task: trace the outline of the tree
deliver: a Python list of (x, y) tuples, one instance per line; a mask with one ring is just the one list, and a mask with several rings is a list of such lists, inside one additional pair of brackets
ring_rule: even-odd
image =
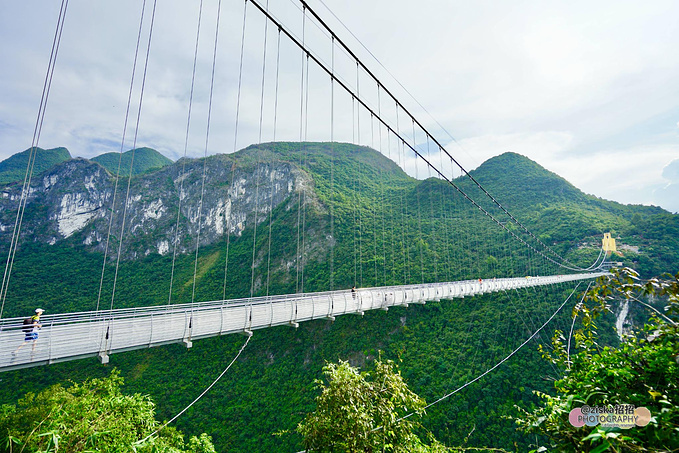
[(87, 380), (81, 384), (73, 383), (68, 389), (59, 384), (46, 389), (37, 394), (29, 393), (15, 405), (4, 405), (0, 407), (0, 452), (28, 451), (35, 452), (102, 452), (215, 453), (210, 437), (204, 433), (197, 437), (193, 436), (186, 444), (182, 434), (173, 428), (165, 427), (158, 435), (141, 441), (161, 426), (154, 418), (154, 404), (149, 397), (138, 394), (124, 395), (120, 391), (123, 381), (117, 370), (113, 370), (108, 378)]
[[(555, 382), (556, 396), (539, 393), (543, 405), (531, 411), (520, 409), (522, 415), (517, 421), (519, 428), (526, 432), (542, 434), (549, 438), (549, 450), (586, 452), (621, 451), (679, 451), (679, 308), (679, 274), (662, 279), (641, 280), (635, 271), (626, 268), (615, 272), (613, 278), (603, 278), (586, 296), (573, 312), (581, 317), (583, 328), (574, 333), (575, 345), (579, 352), (570, 355), (563, 333), (557, 331), (553, 341), (554, 351), (543, 355), (551, 362), (564, 368), (564, 378)], [(596, 319), (608, 309), (610, 301), (620, 298), (640, 303), (655, 311), (641, 332), (625, 337), (617, 348), (600, 346), (597, 341)], [(603, 426), (595, 422), (594, 426), (574, 426), (569, 417), (574, 410), (576, 425), (581, 406), (612, 408), (616, 405), (630, 405), (636, 408), (647, 407), (651, 416), (646, 425), (642, 421), (631, 427)], [(663, 314), (642, 300), (651, 296), (668, 302)], [(536, 451), (548, 451), (544, 445)]]
[(358, 369), (341, 360), (338, 364), (329, 363), (322, 370), (329, 383), (315, 381), (322, 392), (316, 399), (317, 407), (316, 411), (308, 415), (298, 426), (297, 430), (304, 438), (303, 442), (306, 450), (310, 452), (431, 452), (446, 451), (445, 447), (432, 438), (432, 446), (425, 445), (413, 431), (420, 424), (410, 418), (402, 419), (403, 416), (411, 412), (420, 417), (424, 413), (425, 401), (409, 389), (392, 360), (376, 360), (374, 371), (359, 373)]

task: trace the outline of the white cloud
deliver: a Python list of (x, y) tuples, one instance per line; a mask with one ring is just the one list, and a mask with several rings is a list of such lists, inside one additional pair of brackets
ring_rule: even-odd
[(662, 171), (662, 177), (672, 182), (679, 182), (679, 158), (673, 160), (666, 165), (665, 166)]
[(658, 188), (653, 192), (654, 200), (659, 204), (672, 212), (679, 213), (679, 158), (671, 161), (663, 168), (662, 176), (668, 183), (662, 187)]
[[(449, 147), (468, 169), (493, 156), (508, 150), (524, 154), (588, 192), (626, 202), (656, 203), (668, 182), (661, 179), (662, 165), (677, 157), (675, 119), (679, 113), (679, 52), (678, 3), (670, 0), (643, 3), (575, 0), (571, 2), (458, 2), (382, 0), (323, 0), (462, 144)], [(69, 9), (41, 142), (42, 147), (67, 146), (73, 154), (87, 157), (120, 147), (141, 4), (132, 0), (105, 3), (73, 3)], [(158, 4), (138, 145), (153, 146), (172, 158), (183, 156), (198, 3), (169, 0)], [(54, 4), (37, 10), (28, 2), (0, 2), (0, 55), (0, 148), (0, 159), (29, 147), (58, 8)], [(223, 2), (209, 152), (230, 152), (233, 148), (243, 2)], [(256, 141), (259, 136), (261, 65), (264, 20), (251, 4), (248, 13), (237, 149)], [(204, 152), (216, 0), (205, 0), (187, 155), (196, 156)], [(279, 103), (276, 138), (282, 141), (299, 139), (301, 54), (285, 37), (281, 42)], [(313, 140), (330, 140), (329, 77), (312, 65), (306, 138)], [(433, 129), (441, 130), (315, 0), (309, 2), (418, 118)], [(334, 135), (337, 141), (349, 141), (358, 134), (359, 119), (352, 119), (351, 100), (335, 85)], [(266, 141), (273, 139), (273, 87), (276, 29), (269, 26), (265, 99), (262, 138)], [(301, 12), (289, 2), (270, 2), (275, 16), (283, 19), (299, 39), (302, 31)], [(305, 36), (325, 62), (331, 61), (330, 46), (307, 18)], [(336, 47), (334, 56), (336, 73), (352, 87), (356, 79), (355, 65)], [(392, 110), (382, 92), (382, 104), (377, 106), (376, 88), (361, 74), (361, 92), (372, 109)], [(364, 110), (360, 119), (361, 143), (376, 143), (377, 131), (371, 138), (369, 116)], [(139, 84), (135, 86), (126, 142), (131, 145)], [(414, 162), (409, 156), (404, 168), (414, 173)], [(142, 39), (139, 68), (146, 48)], [(643, 160), (634, 159), (633, 152), (641, 153)], [(429, 175), (422, 166), (417, 175)]]
[(467, 138), (454, 143), (448, 144), (446, 148), (455, 152), (463, 166), (469, 169), (473, 169), (489, 158), (507, 152), (514, 152), (538, 161), (543, 165), (554, 160), (554, 156), (561, 154), (573, 145), (573, 137), (571, 133), (560, 131), (544, 131), (533, 133), (493, 134)]
[(575, 145), (573, 135), (567, 132), (546, 131), (532, 134), (522, 133), (473, 137), (459, 141), (460, 147), (456, 148), (456, 144), (448, 144), (447, 149), (456, 151), (455, 156), (469, 168), (473, 168), (490, 157), (510, 151), (526, 156), (547, 169), (558, 174), (583, 191), (604, 198), (625, 203), (648, 204), (660, 205), (676, 212), (679, 195), (676, 184), (667, 184), (667, 181), (674, 183), (679, 182), (679, 159), (675, 159), (662, 169), (657, 162), (667, 162), (679, 154), (679, 145), (659, 145), (639, 146), (603, 150), (583, 156), (572, 151)]
[(657, 189), (653, 192), (654, 200), (659, 205), (673, 213), (679, 213), (679, 183), (670, 183), (663, 187)]

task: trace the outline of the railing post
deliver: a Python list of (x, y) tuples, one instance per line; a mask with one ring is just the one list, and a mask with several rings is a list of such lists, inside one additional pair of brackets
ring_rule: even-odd
[(150, 316), (150, 327), (149, 344), (148, 342), (150, 348), (152, 344), (153, 328), (153, 313), (151, 313)]
[(109, 338), (111, 334), (110, 330), (112, 318), (110, 315), (108, 325), (104, 321), (105, 332), (104, 339), (104, 349), (100, 348), (99, 355), (99, 359), (102, 364), (108, 364), (109, 362), (108, 348), (109, 342)]
[(316, 302), (315, 302), (313, 294), (308, 296), (310, 299), (312, 307), (311, 320), (313, 320), (314, 319), (315, 309)]
[(269, 296), (270, 317), (269, 327), (270, 325), (270, 328), (273, 324), (274, 309), (273, 298)]
[(222, 300), (222, 304), (220, 306), (220, 325), (219, 334), (222, 335), (223, 333), (224, 315), (224, 304)]
[[(191, 342), (192, 330), (193, 314), (191, 311), (190, 313), (185, 310), (185, 328), (183, 338), (183, 342), (187, 349), (192, 347), (192, 340)], [(188, 328), (186, 323), (187, 313), (188, 315)], [(188, 336), (185, 334), (188, 330)], [(193, 307), (190, 308), (193, 310)]]
[(52, 345), (53, 331), (54, 319), (52, 319), (50, 323), (49, 333), (48, 352), (48, 358), (47, 356), (48, 363), (51, 363), (52, 351)]

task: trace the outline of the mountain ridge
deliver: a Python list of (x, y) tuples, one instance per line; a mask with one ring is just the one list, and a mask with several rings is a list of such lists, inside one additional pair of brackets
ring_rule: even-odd
[(135, 176), (143, 173), (155, 171), (173, 163), (173, 161), (154, 149), (146, 147), (143, 147), (129, 150), (123, 153), (116, 152), (104, 153), (88, 160), (98, 163), (108, 170), (113, 175), (117, 174), (120, 168), (121, 177), (130, 175)]
[[(230, 233), (240, 235), (247, 227), (264, 221), (269, 212), (293, 193), (306, 193), (318, 212), (328, 212), (327, 206), (338, 193), (348, 200), (385, 199), (398, 196), (412, 205), (420, 203), (431, 193), (441, 192), (427, 203), (441, 204), (440, 195), (456, 193), (440, 180), (415, 180), (385, 156), (370, 148), (343, 143), (318, 143), (276, 142), (250, 146), (231, 154), (218, 154), (202, 158), (184, 158), (179, 160), (157, 168), (141, 167), (131, 182), (129, 225), (132, 236), (122, 254), (128, 258), (145, 256), (151, 253), (167, 254), (171, 248), (168, 240), (175, 221), (179, 192), (187, 190), (192, 199), (198, 200), (199, 180), (205, 163), (207, 186), (203, 240), (206, 245), (218, 240), (228, 226)], [(581, 237), (591, 237), (610, 231), (632, 237), (650, 215), (671, 227), (677, 217), (657, 207), (626, 205), (585, 194), (567, 181), (528, 158), (514, 153), (506, 153), (490, 159), (469, 173), (497, 200), (531, 229), (535, 229), (543, 241), (556, 245), (566, 254)], [(60, 162), (33, 178), (34, 191), (27, 205), (37, 213), (26, 223), (26, 235), (38, 241), (52, 244), (76, 234), (83, 245), (103, 252), (108, 224), (105, 220), (107, 205), (113, 199), (114, 171), (99, 172), (101, 160), (76, 158)], [(10, 231), (14, 201), (22, 188), (16, 182), (5, 185), (0, 203), (0, 237)], [(490, 214), (499, 209), (473, 182), (464, 177), (453, 181)], [(181, 229), (188, 233), (189, 240), (180, 246), (180, 253), (191, 249), (197, 212), (192, 204), (184, 202)], [(263, 184), (261, 198), (241, 205), (245, 192), (252, 192), (259, 183)], [(284, 186), (286, 195), (271, 204), (271, 193)], [(633, 247), (649, 245), (643, 237), (631, 239)], [(142, 147), (141, 155), (161, 156), (158, 151)], [(284, 178), (271, 186), (270, 175)], [(393, 199), (389, 209), (397, 209), (398, 199)], [(119, 154), (105, 155), (119, 160)], [(498, 211), (495, 215), (501, 219), (505, 215)], [(260, 212), (251, 216), (256, 205)], [(122, 156), (132, 156), (130, 150)]]
[[(0, 184), (5, 184), (17, 181), (22, 181), (25, 177), (30, 155), (31, 155), (31, 147), (21, 152), (19, 152), (0, 162)], [(44, 149), (36, 146), (33, 168), (33, 175), (38, 175), (48, 170), (57, 164), (71, 159), (72, 157), (69, 151), (64, 147), (60, 147), (49, 149)]]
[[(186, 160), (131, 178), (129, 202), (120, 191), (107, 262), (102, 267), (114, 177), (98, 164), (81, 158), (62, 163), (33, 180), (25, 217), (25, 232), (18, 250), (5, 310), (6, 316), (22, 316), (40, 306), (52, 313), (221, 300), (243, 297), (348, 288), (542, 274), (545, 259), (522, 246), (457, 193), (451, 185), (438, 179), (415, 180), (373, 149), (344, 144), (288, 143), (256, 145), (234, 154)], [(298, 329), (282, 326), (257, 331), (246, 351), (229, 372), (227, 385), (220, 385), (187, 416), (176, 421), (187, 434), (208, 431), (219, 451), (300, 451), (295, 434), (271, 435), (283, 431), (294, 434), (294, 427), (313, 406), (314, 384), (324, 363), (341, 359), (365, 367), (377, 356), (401, 360), (402, 374), (413, 390), (431, 402), (484, 372), (528, 337), (539, 320), (547, 319), (572, 290), (567, 284), (399, 308), (300, 324)], [(525, 187), (520, 195), (501, 192), (513, 184), (501, 176), (521, 178), (521, 170), (485, 180), (481, 169), (478, 180), (504, 203), (509, 194), (508, 208), (546, 243), (577, 265), (590, 265), (598, 255), (602, 231), (612, 231), (626, 247), (620, 260), (638, 266), (647, 275), (679, 267), (679, 216), (618, 207), (581, 197), (570, 199), (557, 189), (545, 198)], [(448, 445), (492, 446), (527, 450), (531, 440), (518, 435), (509, 419), (516, 403), (528, 407), (535, 398), (531, 390), (548, 391), (550, 371), (533, 342), (549, 343), (548, 336), (538, 337), (483, 382), (428, 410), (423, 424)], [(130, 391), (154, 395), (160, 418), (169, 419), (196, 397), (193, 390), (206, 387), (244, 342), (238, 335), (200, 340), (190, 349), (175, 345), (112, 355), (112, 363), (121, 369)], [(111, 370), (90, 359), (4, 374), (0, 403), (13, 401), (20, 394), (67, 379), (105, 375)], [(10, 184), (0, 188), (0, 236), (10, 234), (20, 187)], [(454, 181), (494, 216), (503, 214), (471, 181)], [(563, 328), (572, 325), (566, 309), (554, 321)], [(121, 207), (128, 205), (126, 230), (121, 237)], [(125, 248), (119, 271), (114, 264), (119, 242)], [(59, 233), (59, 224), (64, 221), (74, 229), (67, 238)], [(205, 197), (199, 212), (203, 168), (206, 172)], [(195, 244), (199, 214), (203, 227), (200, 244)], [(537, 180), (553, 178), (535, 169)], [(173, 255), (173, 237), (178, 237), (178, 254)], [(514, 164), (532, 166), (520, 157)], [(504, 224), (519, 235), (519, 228)]]
[[(128, 176), (131, 171), (132, 176), (156, 170), (173, 163), (173, 161), (154, 149), (146, 147), (141, 147), (121, 153), (115, 152), (105, 153), (86, 160), (98, 163), (113, 175), (117, 174), (120, 166), (121, 176)], [(31, 148), (24, 151), (19, 152), (0, 162), (0, 184), (7, 184), (24, 180)], [(32, 176), (37, 177), (60, 163), (74, 159), (67, 148), (63, 147), (48, 149), (36, 147), (35, 161)], [(134, 162), (132, 157), (134, 154)]]

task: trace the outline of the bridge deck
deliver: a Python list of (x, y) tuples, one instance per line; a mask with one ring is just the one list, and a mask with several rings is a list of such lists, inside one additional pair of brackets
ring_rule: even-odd
[(108, 354), (180, 342), (191, 347), (191, 341), (212, 336), (235, 333), (251, 334), (252, 330), (281, 325), (297, 326), (299, 322), (348, 314), (361, 314), (366, 311), (442, 299), (449, 299), (533, 286), (539, 286), (598, 277), (604, 273), (580, 274), (497, 279), (480, 281), (464, 281), (359, 289), (354, 293), (349, 290), (272, 296), (165, 306), (156, 306), (117, 310), (48, 315), (41, 318), (42, 327), (34, 351), (32, 340), (17, 351), (24, 341), (25, 334), (21, 331), (23, 318), (9, 318), (0, 320), (0, 372), (88, 357), (99, 356), (103, 362), (108, 362)]

